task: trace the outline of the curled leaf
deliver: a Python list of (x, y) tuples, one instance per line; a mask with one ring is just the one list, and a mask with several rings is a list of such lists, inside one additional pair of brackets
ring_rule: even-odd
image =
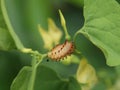
[(89, 90), (97, 83), (97, 79), (96, 72), (93, 66), (89, 64), (88, 63), (86, 59), (84, 57), (80, 62), (80, 64), (77, 71), (77, 79), (79, 83), (85, 84), (86, 85), (82, 86), (82, 90)]

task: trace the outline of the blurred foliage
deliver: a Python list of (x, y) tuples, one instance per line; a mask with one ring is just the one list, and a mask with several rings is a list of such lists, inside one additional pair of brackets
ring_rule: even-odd
[(2, 28), (0, 28), (0, 50), (8, 50), (16, 48), (15, 44), (9, 32), (7, 32), (9, 31)]
[[(19, 45), (14, 45), (18, 42), (21, 43), (21, 46), (37, 51), (41, 53), (45, 53), (51, 48), (60, 42), (60, 43), (64, 42), (65, 38), (64, 31), (60, 24), (59, 14), (58, 13), (58, 9), (61, 9), (62, 13), (63, 13), (66, 20), (66, 24), (68, 31), (72, 37), (84, 24), (83, 9), (84, 4), (83, 0), (43, 0), (1, 0), (5, 2), (5, 6), (7, 10), (7, 14), (9, 18), (9, 23), (4, 20), (1, 9), (0, 10), (0, 74), (0, 90), (9, 90), (11, 85), (11, 90), (25, 90), (30, 87), (28, 82), (32, 82), (30, 78), (36, 76), (34, 84), (34, 90), (40, 90), (38, 89), (49, 90), (81, 90), (81, 86), (87, 86), (80, 80), (84, 79), (89, 82), (94, 82), (93, 78), (99, 82), (95, 83), (92, 87), (93, 90), (119, 90), (120, 76), (119, 66), (115, 67), (111, 67), (107, 66), (105, 61), (105, 57), (101, 50), (98, 48), (91, 42), (82, 35), (78, 34), (74, 42), (77, 50), (82, 52), (87, 61), (88, 62), (80, 63), (82, 56), (78, 55), (71, 55), (71, 57), (68, 57), (67, 60), (60, 62), (55, 62), (51, 61), (47, 62), (47, 58), (43, 58), (42, 62), (40, 61), (42, 57), (40, 57), (36, 54), (37, 59), (40, 65), (33, 67), (31, 63), (32, 62), (30, 54), (26, 54), (19, 51), (15, 49), (19, 47)], [(54, 21), (47, 24), (48, 18), (52, 18)], [(46, 42), (43, 38), (47, 38), (52, 40)], [(35, 74), (34, 76), (32, 70), (36, 68)], [(10, 31), (10, 26), (12, 26), (13, 32)], [(54, 38), (57, 34), (58, 38)], [(94, 76), (91, 80), (90, 81), (91, 76)], [(83, 79), (78, 80), (78, 77)], [(53, 28), (56, 31), (52, 31)], [(48, 44), (51, 46), (47, 47)], [(54, 22), (57, 24), (55, 26)], [(51, 44), (47, 43), (49, 42), (52, 43)], [(91, 75), (90, 77), (86, 75)], [(17, 35), (17, 39), (15, 38)], [(77, 77), (76, 75), (77, 72)]]
[(47, 30), (45, 30), (39, 25), (38, 24), (38, 28), (40, 35), (41, 35), (44, 42), (44, 48), (49, 50), (54, 46), (52, 45), (56, 45), (60, 43), (59, 42), (62, 36), (62, 34), (61, 30), (57, 27), (52, 19), (48, 19), (48, 32), (45, 31)]
[(9, 51), (11, 52), (1, 51), (0, 49), (0, 74), (1, 72), (0, 77), (0, 89), (3, 90), (9, 90), (10, 88), (10, 86), (13, 80), (21, 68), (25, 65), (30, 65), (30, 57), (27, 55), (20, 53), (16, 51)]
[(78, 82), (83, 84), (85, 85), (81, 86), (82, 90), (91, 90), (95, 85), (98, 81), (98, 79), (96, 73), (96, 72), (93, 66), (89, 64), (85, 58), (81, 59), (78, 69), (76, 75)]
[(4, 20), (1, 8), (1, 1), (0, 4), (0, 27), (6, 29), (7, 28)]

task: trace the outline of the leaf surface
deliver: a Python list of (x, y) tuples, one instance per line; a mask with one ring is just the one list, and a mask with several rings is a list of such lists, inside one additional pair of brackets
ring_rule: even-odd
[(84, 12), (85, 22), (84, 26), (81, 31), (80, 29), (79, 32), (81, 33), (85, 36), (94, 44), (99, 48), (101, 49), (105, 56), (107, 60), (107, 64), (111, 66), (113, 66), (120, 65), (120, 5), (114, 0), (105, 0), (107, 1), (101, 0), (85, 0), (84, 3)]

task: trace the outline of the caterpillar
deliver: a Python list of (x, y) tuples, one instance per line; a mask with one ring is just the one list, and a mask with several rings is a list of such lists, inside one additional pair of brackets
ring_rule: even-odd
[(75, 49), (73, 42), (71, 42), (67, 40), (62, 44), (58, 45), (56, 45), (50, 52), (49, 51), (47, 55), (49, 56), (47, 57), (55, 61), (60, 61), (60, 59), (63, 59), (69, 55), (71, 55), (74, 51), (74, 47)]

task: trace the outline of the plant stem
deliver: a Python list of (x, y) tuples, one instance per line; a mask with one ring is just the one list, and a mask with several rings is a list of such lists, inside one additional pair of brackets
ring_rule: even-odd
[(84, 29), (84, 25), (82, 28), (75, 33), (73, 37), (73, 40), (74, 42), (78, 34), (82, 34), (84, 32), (80, 32)]
[(78, 31), (74, 34), (73, 38), (73, 42), (75, 42), (75, 40), (78, 34), (80, 34), (80, 31)]
[(43, 59), (44, 58), (48, 55), (47, 54), (43, 54), (41, 58), (37, 64), (37, 60), (38, 61), (35, 54), (33, 57), (32, 64), (32, 72), (29, 85), (28, 90), (34, 90), (35, 79), (36, 75), (37, 68), (40, 64)]
[(24, 48), (23, 44), (22, 43), (16, 33), (15, 33), (9, 18), (6, 7), (5, 6), (5, 0), (1, 0), (1, 7), (4, 19), (5, 19), (7, 26), (12, 37), (15, 42), (16, 45), (19, 50)]
[(65, 34), (65, 38), (66, 40), (70, 40), (71, 38), (71, 37), (67, 31), (67, 29), (66, 25), (64, 26), (63, 27)]
[(69, 34), (67, 30), (66, 23), (65, 19), (61, 11), (62, 10), (59, 10), (60, 20), (61, 20), (61, 24), (65, 33), (65, 39), (67, 40), (71, 40), (71, 36)]

